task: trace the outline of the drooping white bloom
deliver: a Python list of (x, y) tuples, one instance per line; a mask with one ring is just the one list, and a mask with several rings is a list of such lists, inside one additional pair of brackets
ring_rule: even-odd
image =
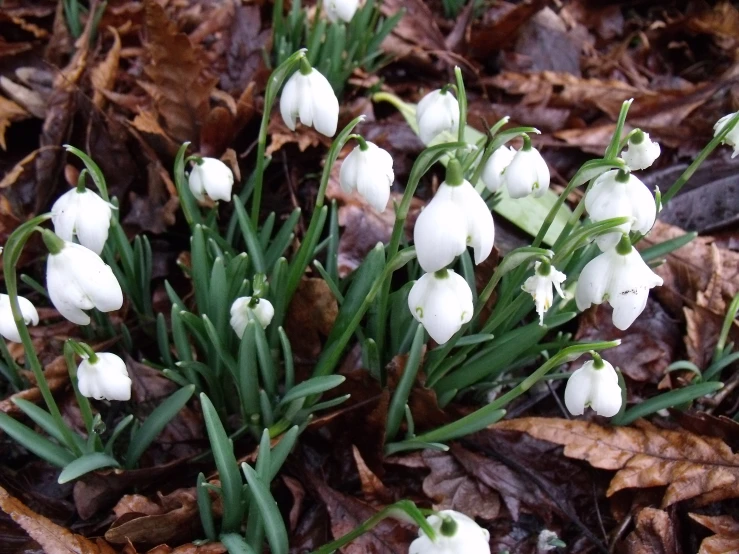
[(628, 147), (622, 152), (620, 156), (632, 171), (645, 169), (651, 166), (661, 153), (660, 145), (656, 142), (651, 140), (648, 133), (645, 133), (639, 130), (631, 136), (628, 142)]
[(419, 529), (419, 536), (410, 545), (409, 554), (490, 554), (489, 537), (489, 532), (478, 525), (475, 521), (464, 514), (451, 510), (445, 510), (427, 517), (427, 521), (436, 533), (436, 540), (431, 540), (422, 529)]
[(323, 5), (326, 13), (330, 21), (335, 22), (339, 20), (349, 23), (352, 19), (358, 8), (359, 0), (323, 0)]
[(484, 166), (481, 176), (483, 182), (489, 191), (495, 192), (500, 188), (503, 183), (503, 176), (505, 171), (513, 159), (516, 153), (515, 149), (503, 145), (494, 151)]
[(466, 323), (471, 319), (474, 310), (472, 293), (468, 284), (465, 279), (451, 270), (442, 270), (432, 273), (426, 273), (419, 280), (415, 282), (409, 294), (408, 301), (410, 310), (414, 318), (422, 324), (431, 337), (439, 344), (444, 344)]
[(651, 229), (655, 222), (657, 211), (654, 198), (644, 183), (632, 174), (627, 174), (618, 170), (611, 170), (600, 175), (586, 195), (584, 200), (586, 209), (592, 221), (598, 222), (617, 217), (629, 217), (633, 220), (616, 228), (611, 232), (596, 237), (596, 242), (601, 250), (605, 251), (615, 246), (624, 234), (633, 230), (645, 234)]
[(419, 135), (423, 143), (427, 145), (441, 133), (446, 131), (457, 134), (459, 124), (459, 105), (457, 100), (450, 91), (442, 92), (441, 88), (428, 93), (418, 104), (416, 111), (416, 119), (419, 131)]
[(569, 377), (565, 391), (565, 405), (572, 415), (583, 415), (585, 407), (589, 406), (598, 414), (605, 417), (612, 417), (619, 412), (622, 402), (622, 395), (617, 373), (610, 363), (598, 357), (594, 360), (587, 361)]
[(320, 133), (331, 138), (336, 132), (339, 114), (339, 105), (338, 100), (328, 80), (319, 72), (313, 68), (302, 67), (288, 79), (283, 89), (280, 101), (280, 109), (282, 117), (287, 127), (294, 132), (298, 118), (303, 125), (312, 126)]
[(546, 192), (550, 183), (550, 174), (547, 164), (537, 149), (532, 148), (526, 136), (522, 149), (517, 152), (503, 174), (503, 181), (511, 198), (522, 198), (531, 194), (535, 197), (540, 197)]
[(561, 297), (564, 298), (564, 294), (560, 285), (566, 280), (566, 275), (548, 264), (544, 268), (541, 261), (535, 262), (535, 274), (528, 278), (522, 287), (524, 291), (532, 295), (534, 300), (537, 312), (540, 318), (540, 325), (543, 325), (544, 316), (553, 303), (553, 287)]
[(97, 254), (102, 252), (108, 236), (111, 217), (111, 205), (95, 193), (86, 189), (80, 192), (76, 188), (68, 191), (57, 199), (51, 209), (52, 221), (56, 234), (66, 241), (72, 241), (75, 235), (80, 243)]
[[(739, 123), (725, 136), (723, 142), (734, 148), (732, 155), (732, 158), (736, 157), (739, 153)], [(725, 127), (736, 114), (736, 112), (727, 115), (718, 120), (714, 127), (714, 136), (716, 136), (723, 131)]]
[(77, 374), (79, 391), (83, 396), (100, 400), (102, 399), (124, 401), (130, 400), (132, 382), (130, 378), (124, 360), (112, 353), (97, 353), (94, 362), (89, 359), (83, 359), (78, 367)]
[(215, 158), (203, 157), (199, 163), (195, 163), (190, 173), (188, 183), (191, 191), (195, 198), (202, 201), (206, 194), (213, 200), (217, 200), (230, 201), (232, 188), (234, 183), (234, 175), (230, 168), (223, 162)]
[(392, 156), (385, 150), (370, 142), (366, 142), (366, 149), (362, 149), (364, 145), (360, 144), (345, 158), (340, 169), (340, 183), (343, 190), (349, 195), (355, 188), (372, 207), (379, 212), (384, 212), (390, 196), (390, 188), (394, 180), (393, 163)]
[[(13, 315), (9, 295), (5, 294), (0, 294), (0, 335), (6, 339), (18, 343), (22, 343)], [(18, 296), (18, 300), (22, 316), (26, 325), (37, 325), (39, 322), (39, 316), (35, 307), (30, 301), (23, 297)]]
[(575, 296), (578, 309), (582, 311), (594, 304), (599, 304), (607, 300), (613, 309), (612, 319), (614, 326), (621, 330), (627, 329), (643, 311), (646, 305), (650, 288), (663, 285), (663, 279), (653, 272), (642, 259), (640, 253), (629, 245), (626, 249), (620, 242), (617, 247), (606, 251), (589, 262), (582, 271), (577, 283)]
[(458, 162), (450, 161), (447, 173), (447, 180), (441, 184), (435, 196), (418, 216), (414, 229), (414, 239), (418, 261), (425, 272), (433, 272), (442, 269), (448, 265), (470, 245), (474, 250), (476, 265), (487, 259), (492, 250), (494, 239), (494, 224), (492, 215), (484, 201), (468, 181), (462, 179)]
[(108, 312), (121, 309), (123, 301), (122, 290), (110, 267), (93, 251), (72, 242), (64, 241), (63, 246), (58, 252), (49, 254), (47, 262), (47, 288), (52, 304), (65, 318), (79, 325), (88, 325), (91, 319), (83, 310), (97, 309), (103, 312)]
[(240, 339), (243, 335), (247, 325), (250, 320), (250, 310), (263, 328), (267, 328), (274, 316), (274, 309), (272, 304), (266, 299), (256, 299), (253, 306), (249, 304), (253, 303), (251, 296), (237, 298), (232, 305), (230, 311), (231, 317), (230, 324)]

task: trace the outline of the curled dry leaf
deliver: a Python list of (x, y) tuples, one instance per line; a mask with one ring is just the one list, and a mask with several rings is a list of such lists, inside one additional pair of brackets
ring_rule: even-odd
[(628, 554), (672, 554), (680, 551), (677, 532), (675, 523), (669, 513), (663, 510), (648, 507), (643, 509), (637, 514), (635, 522), (635, 529), (626, 539), (627, 550)]
[(586, 461), (597, 468), (617, 471), (610, 484), (607, 497), (623, 489), (663, 486), (667, 487), (662, 500), (662, 508), (683, 500), (692, 499), (699, 506), (739, 496), (739, 455), (734, 454), (729, 446), (719, 439), (695, 435), (689, 432), (660, 429), (642, 420), (634, 427), (603, 427), (592, 422), (551, 418), (522, 418), (498, 423), (495, 428), (520, 431), (537, 438), (563, 445), (565, 456)]
[[(29, 113), (23, 108), (16, 103), (0, 95), (0, 148), (7, 151), (7, 147), (5, 139), (5, 133), (10, 124), (30, 117)], [(4, 177), (3, 182), (6, 181)]]
[(112, 90), (116, 79), (116, 75), (118, 71), (121, 49), (121, 41), (117, 31), (111, 27), (107, 30), (113, 35), (114, 42), (105, 59), (92, 70), (90, 77), (94, 90), (93, 103), (98, 108), (102, 108), (105, 101), (104, 91)]
[(695, 521), (714, 532), (715, 534), (704, 539), (700, 546), (699, 554), (723, 554), (739, 552), (739, 521), (730, 516), (712, 516), (690, 513), (689, 516)]

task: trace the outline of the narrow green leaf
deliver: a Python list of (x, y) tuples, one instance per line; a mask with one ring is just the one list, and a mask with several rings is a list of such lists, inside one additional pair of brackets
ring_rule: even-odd
[(425, 331), (423, 326), (419, 323), (416, 328), (415, 334), (407, 361), (398, 385), (392, 397), (388, 410), (386, 431), (385, 438), (386, 442), (392, 440), (398, 432), (403, 419), (406, 405), (421, 362), (422, 353), (425, 342)]
[(295, 400), (317, 394), (321, 394), (338, 386), (346, 380), (345, 376), (337, 375), (328, 375), (324, 376), (315, 376), (291, 388), (283, 397), (280, 401), (280, 405), (283, 406)]
[(242, 470), (249, 485), (252, 496), (261, 515), (264, 523), (264, 527), (268, 542), (271, 548), (272, 554), (287, 554), (289, 549), (287, 534), (284, 522), (281, 516), (277, 505), (267, 485), (259, 477), (253, 468), (247, 464), (243, 462)]
[(200, 472), (197, 478), (196, 488), (198, 508), (202, 525), (206, 538), (210, 541), (215, 541), (217, 538), (211, 500), (208, 490), (204, 485), (206, 481), (204, 474)]
[[(64, 444), (65, 437), (60, 431), (54, 418), (46, 411), (35, 404), (21, 398), (14, 397), (10, 399), (19, 408), (37, 425), (57, 441)], [(75, 432), (72, 436), (81, 452), (84, 450), (84, 440)]]
[(90, 472), (109, 467), (121, 467), (116, 459), (106, 454), (97, 452), (93, 452), (85, 455), (71, 462), (63, 469), (58, 478), (58, 483), (63, 484), (74, 480)]
[(226, 547), (229, 554), (257, 554), (255, 550), (249, 545), (241, 535), (234, 533), (226, 533), (220, 535), (220, 542)]
[(705, 382), (670, 391), (644, 401), (627, 410), (619, 417), (615, 417), (611, 420), (611, 424), (621, 426), (628, 425), (640, 418), (645, 417), (660, 410), (691, 402), (696, 399), (713, 393), (724, 387), (723, 383), (719, 382)]
[(50, 441), (4, 413), (0, 411), (0, 428), (11, 438), (20, 444), (35, 455), (58, 467), (64, 467), (73, 461), (75, 458), (69, 451)]

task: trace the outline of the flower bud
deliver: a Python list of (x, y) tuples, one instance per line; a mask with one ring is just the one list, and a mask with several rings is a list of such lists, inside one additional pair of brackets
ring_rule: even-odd
[(339, 105), (338, 100), (328, 80), (319, 72), (305, 63), (288, 80), (283, 89), (280, 101), (280, 109), (282, 117), (287, 127), (294, 132), (298, 118), (303, 125), (312, 126), (320, 133), (331, 138), (336, 132), (339, 114)]
[(52, 222), (56, 234), (65, 241), (72, 241), (75, 235), (80, 244), (96, 253), (101, 254), (108, 236), (111, 217), (111, 205), (95, 193), (89, 190), (71, 189), (58, 198), (51, 208)]
[[(5, 294), (0, 294), (0, 335), (6, 339), (20, 344), (22, 341), (13, 316), (9, 295)], [(23, 297), (18, 296), (18, 300), (22, 316), (26, 325), (38, 325), (39, 321), (39, 316), (35, 307), (30, 301)]]
[(390, 188), (394, 180), (393, 159), (387, 151), (370, 142), (366, 142), (354, 148), (352, 152), (346, 157), (341, 166), (340, 173), (340, 183), (343, 190), (349, 195), (355, 188), (377, 212), (384, 212), (390, 196)]
[(231, 194), (234, 181), (234, 175), (230, 168), (224, 163), (218, 159), (205, 157), (200, 159), (193, 167), (190, 173), (188, 183), (190, 189), (194, 197), (202, 202), (206, 194), (214, 201), (220, 200), (227, 201), (231, 201)]
[(408, 301), (410, 310), (414, 318), (422, 324), (431, 337), (439, 344), (444, 344), (466, 323), (471, 319), (474, 310), (472, 293), (466, 280), (451, 270), (443, 270), (432, 273), (426, 273), (419, 280), (415, 282), (409, 294)]
[(124, 361), (116, 355), (111, 353), (97, 353), (94, 358), (83, 359), (77, 369), (78, 389), (82, 395), (88, 398), (124, 401), (130, 400), (132, 382), (130, 378)]
[(352, 19), (358, 8), (359, 0), (323, 0), (323, 4), (326, 14), (330, 21), (335, 22), (339, 20), (349, 23)]
[(449, 92), (438, 89), (429, 93), (417, 104), (416, 117), (420, 137), (423, 143), (428, 145), (441, 133), (445, 132), (457, 133), (459, 125), (459, 105), (457, 99)]
[(504, 181), (503, 176), (505, 171), (513, 159), (516, 153), (515, 149), (503, 145), (494, 151), (484, 166), (481, 176), (483, 182), (489, 191), (496, 192), (500, 188)]
[(445, 510), (427, 517), (427, 521), (434, 530), (437, 537), (433, 540), (427, 536), (423, 529), (419, 529), (419, 537), (412, 542), (409, 549), (409, 554), (490, 554), (489, 537), (489, 532), (478, 525), (475, 521), (464, 514), (451, 510)]
[(628, 147), (621, 153), (621, 157), (629, 168), (632, 171), (645, 169), (651, 166), (661, 153), (660, 145), (650, 139), (649, 134), (639, 130), (631, 136), (628, 142)]
[(531, 194), (535, 197), (541, 197), (549, 187), (550, 177), (548, 166), (538, 150), (530, 146), (529, 139), (525, 139), (524, 146), (515, 155), (503, 174), (503, 181), (511, 198), (522, 198)]
[(564, 294), (561, 287), (566, 278), (565, 274), (557, 270), (547, 263), (543, 268), (541, 260), (535, 263), (535, 274), (527, 279), (521, 289), (533, 296), (537, 312), (540, 318), (540, 325), (543, 325), (544, 316), (553, 303), (553, 287), (561, 297), (564, 298)]
[(263, 328), (267, 328), (274, 316), (274, 309), (272, 305), (268, 300), (261, 298), (254, 298), (247, 296), (237, 298), (232, 305), (230, 311), (231, 316), (230, 323), (239, 338), (242, 338), (247, 325), (251, 318), (250, 311)]
[(612, 417), (619, 412), (622, 402), (622, 395), (617, 373), (610, 363), (597, 357), (595, 360), (587, 361), (569, 377), (565, 391), (565, 405), (572, 415), (583, 415), (585, 407), (589, 406), (599, 415), (606, 417)]
[[(739, 152), (739, 123), (723, 138), (723, 143), (735, 148), (732, 154), (732, 158), (736, 157)], [(714, 136), (716, 136), (723, 131), (724, 128), (737, 113), (731, 113), (719, 119), (714, 126)]]

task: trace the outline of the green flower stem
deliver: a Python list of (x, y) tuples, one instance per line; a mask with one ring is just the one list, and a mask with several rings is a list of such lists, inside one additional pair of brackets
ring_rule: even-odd
[(462, 72), (459, 66), (455, 66), (454, 70), (456, 83), (457, 97), (459, 108), (458, 142), (462, 143), (466, 143), (464, 133), (465, 135), (467, 116), (467, 98), (463, 79)]
[(79, 391), (77, 373), (77, 365), (75, 360), (76, 348), (77, 343), (70, 338), (65, 342), (64, 349), (64, 356), (77, 402), (89, 437), (93, 434), (94, 430), (93, 423), (94, 419), (90, 403), (87, 397), (83, 396)]
[(495, 150), (493, 149), (495, 136), (502, 127), (507, 124), (510, 118), (505, 116), (496, 123), (489, 131), (489, 137), (482, 156), (470, 181), (474, 186), (480, 181), (482, 173), (487, 162), (494, 152)]
[(739, 311), (739, 293), (737, 293), (728, 307), (726, 315), (724, 319), (717, 343), (714, 350), (713, 361), (715, 362), (723, 357), (730, 330), (735, 321), (737, 314)]
[(51, 214), (47, 213), (36, 217), (17, 227), (7, 240), (3, 260), (3, 269), (13, 317), (23, 344), (27, 363), (34, 375), (39, 390), (51, 415), (54, 419), (60, 433), (64, 438), (65, 446), (79, 457), (82, 453), (73, 437), (71, 429), (66, 425), (46, 380), (42, 366), (35, 351), (33, 343), (24, 319), (18, 299), (16, 266), (25, 244), (38, 225), (51, 218)]
[(621, 137), (629, 109), (634, 99), (630, 99), (623, 102), (617, 120), (615, 129), (610, 142), (605, 152), (604, 158), (608, 160), (616, 159), (621, 150)]
[(80, 173), (78, 177), (76, 188), (76, 189), (78, 193), (82, 193), (86, 192), (85, 180), (87, 175), (88, 171), (87, 169), (83, 169)]

